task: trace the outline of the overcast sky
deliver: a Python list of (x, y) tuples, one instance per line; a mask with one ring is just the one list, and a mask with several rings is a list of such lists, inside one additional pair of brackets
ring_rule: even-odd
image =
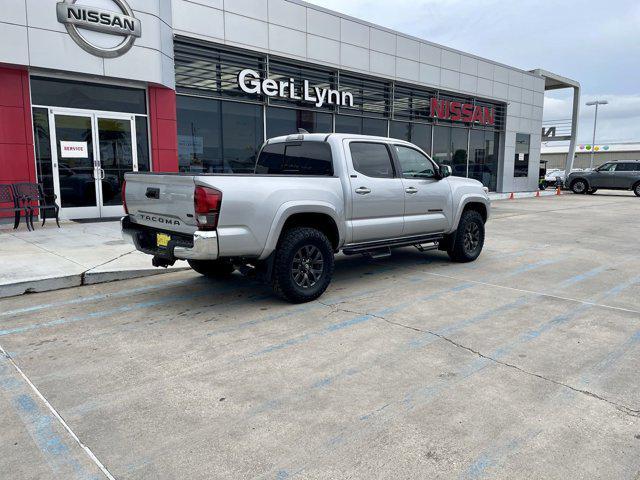
[[(307, 0), (313, 3), (437, 43), (526, 70), (542, 68), (579, 81), (582, 87), (582, 96), (578, 140), (582, 143), (591, 143), (594, 108), (584, 106), (585, 102), (596, 98), (609, 100), (609, 104), (599, 109), (597, 143), (628, 141), (640, 141), (640, 0), (612, 0), (606, 1), (578, 0), (545, 1), (535, 0)], [(545, 94), (544, 120), (571, 118), (570, 89)]]

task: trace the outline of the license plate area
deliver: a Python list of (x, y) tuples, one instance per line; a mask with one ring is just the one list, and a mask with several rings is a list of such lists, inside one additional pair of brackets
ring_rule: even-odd
[(168, 247), (169, 243), (171, 240), (171, 236), (167, 234), (163, 233), (156, 233), (156, 247), (165, 249)]

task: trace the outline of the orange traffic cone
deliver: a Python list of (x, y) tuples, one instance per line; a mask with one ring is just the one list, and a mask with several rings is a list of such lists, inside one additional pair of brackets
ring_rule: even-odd
[(561, 190), (562, 189), (558, 186), (556, 191), (556, 195), (562, 195)]
[(540, 197), (540, 191), (538, 190), (537, 189), (535, 197)]
[(514, 193), (512, 192), (511, 191), (509, 198), (511, 200), (515, 199)]

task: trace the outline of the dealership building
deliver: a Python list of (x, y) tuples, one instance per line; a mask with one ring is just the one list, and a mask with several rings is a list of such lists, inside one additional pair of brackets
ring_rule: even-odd
[[(0, 183), (39, 182), (50, 199), (56, 198), (64, 218), (114, 217), (123, 213), (120, 190), (125, 171), (250, 173), (261, 145), (266, 138), (298, 132), (299, 127), (310, 132), (341, 132), (395, 137), (413, 142), (439, 162), (451, 165), (455, 175), (476, 178), (494, 192), (533, 191), (538, 185), (544, 93), (547, 89), (574, 88), (574, 119), (578, 115), (579, 84), (542, 70), (524, 71), (423, 40), (297, 0), (28, 0), (2, 3), (0, 14), (0, 161)], [(573, 159), (573, 142), (566, 159)]]

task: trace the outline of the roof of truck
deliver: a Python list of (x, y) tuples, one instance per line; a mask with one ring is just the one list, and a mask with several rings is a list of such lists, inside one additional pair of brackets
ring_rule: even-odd
[(289, 135), (274, 137), (267, 140), (268, 143), (279, 143), (289, 141), (326, 141), (328, 137), (339, 140), (344, 139), (358, 139), (369, 140), (374, 139), (390, 141), (389, 140), (400, 142), (405, 142), (402, 140), (388, 137), (365, 135), (345, 133), (316, 133), (310, 134), (295, 133)]

